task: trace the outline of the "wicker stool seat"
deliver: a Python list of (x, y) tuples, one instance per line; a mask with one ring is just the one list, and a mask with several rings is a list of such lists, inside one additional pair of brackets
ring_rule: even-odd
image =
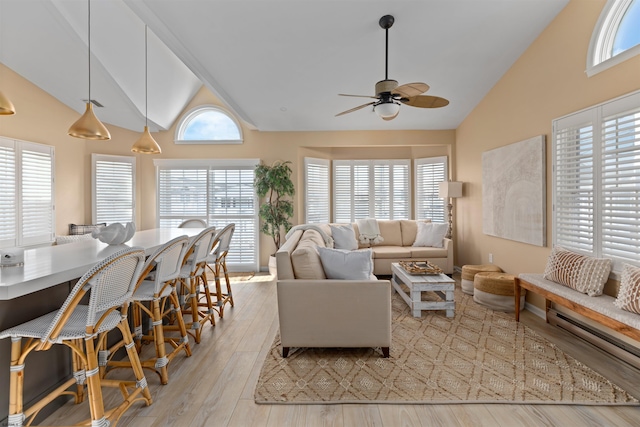
[[(142, 341), (153, 341), (155, 345), (155, 357), (141, 360), (142, 368), (154, 370), (159, 376), (162, 384), (168, 384), (168, 373), (167, 366), (177, 354), (183, 350), (187, 358), (192, 355), (176, 289), (176, 279), (182, 267), (189, 243), (189, 238), (185, 235), (173, 239), (160, 247), (145, 261), (142, 278), (132, 297), (133, 303), (132, 307), (136, 346), (139, 353)], [(100, 351), (101, 374), (103, 378), (109, 368), (130, 367), (130, 362), (112, 360), (117, 350), (125, 344), (121, 341), (107, 350)], [(177, 324), (179, 336), (164, 334), (163, 321), (171, 318)], [(143, 313), (147, 315), (151, 323), (149, 335), (143, 335), (142, 321)], [(171, 350), (167, 352), (166, 344), (170, 344)]]
[[(72, 395), (77, 403), (82, 402), (87, 394), (89, 404), (90, 420), (82, 424), (100, 427), (115, 424), (134, 401), (141, 400), (149, 406), (153, 401), (134, 345), (126, 315), (130, 299), (141, 274), (144, 263), (144, 251), (138, 247), (117, 252), (100, 262), (79, 279), (60, 309), (1, 332), (0, 338), (11, 338), (11, 354), (8, 426), (32, 425), (33, 420), (43, 408), (61, 395)], [(66, 345), (72, 352), (73, 377), (68, 380), (27, 408), (23, 407), (23, 389), (27, 356), (33, 351), (47, 351), (54, 345)], [(135, 381), (101, 379), (99, 374), (98, 357), (95, 350), (98, 343), (104, 340), (107, 333), (116, 328), (121, 332), (125, 346), (135, 377)], [(122, 400), (107, 411), (104, 407), (102, 389), (106, 386), (120, 389)], [(88, 302), (83, 304), (88, 293)]]
[[(515, 276), (510, 274), (498, 272), (480, 272), (475, 275), (474, 282), (474, 293), (473, 297), (475, 302), (484, 306), (498, 311), (513, 312), (515, 309), (515, 293), (514, 282)], [(520, 307), (524, 309), (524, 292), (522, 293)]]
[(477, 273), (482, 272), (502, 272), (501, 268), (495, 265), (491, 264), (484, 264), (482, 265), (465, 265), (462, 267), (461, 282), (461, 288), (464, 293), (472, 295), (474, 294), (474, 278)]

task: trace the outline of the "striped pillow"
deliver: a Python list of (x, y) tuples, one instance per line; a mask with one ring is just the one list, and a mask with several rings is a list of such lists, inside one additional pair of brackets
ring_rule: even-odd
[(604, 286), (608, 278), (611, 267), (611, 259), (595, 258), (578, 254), (559, 247), (554, 247), (548, 259), (544, 274), (544, 278), (569, 287), (579, 292), (584, 293), (590, 296), (597, 296), (602, 294)]
[(621, 309), (640, 314), (640, 268), (625, 264), (623, 270), (618, 295), (614, 303), (615, 306)]

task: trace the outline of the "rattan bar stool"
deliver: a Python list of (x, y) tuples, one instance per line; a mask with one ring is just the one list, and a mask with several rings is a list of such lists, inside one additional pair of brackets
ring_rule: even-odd
[[(196, 343), (200, 343), (201, 337), (201, 328), (208, 321), (215, 326), (214, 309), (210, 291), (207, 283), (206, 272), (206, 261), (211, 251), (214, 240), (215, 227), (211, 226), (205, 229), (194, 238), (188, 248), (184, 263), (178, 276), (178, 292), (183, 315), (190, 315), (191, 321), (186, 323), (188, 333), (194, 337)], [(166, 325), (164, 330), (178, 330), (178, 325)]]
[[(143, 340), (155, 342), (155, 357), (148, 359), (141, 360), (142, 367), (154, 370), (159, 376), (162, 384), (168, 384), (168, 373), (167, 366), (179, 352), (184, 351), (187, 357), (191, 356), (191, 351), (184, 321), (181, 313), (179, 300), (176, 290), (176, 280), (184, 260), (189, 242), (187, 235), (176, 238), (166, 243), (148, 258), (143, 269), (142, 277), (132, 297), (133, 303), (132, 307), (134, 331), (134, 337), (138, 353), (141, 349), (141, 344)], [(109, 350), (100, 352), (101, 373), (103, 377), (109, 368), (118, 368), (131, 366), (129, 361), (116, 361), (112, 360), (114, 353), (125, 344), (121, 342), (113, 346)], [(179, 337), (164, 335), (163, 320), (170, 316), (175, 317), (180, 333)], [(142, 313), (146, 313), (152, 323), (150, 335), (144, 336), (142, 325)], [(166, 344), (171, 345), (172, 350), (167, 354)], [(106, 343), (101, 343), (102, 348)]]
[[(230, 281), (226, 264), (226, 259), (235, 228), (235, 224), (232, 223), (227, 225), (214, 236), (213, 249), (207, 259), (207, 267), (214, 273), (217, 299), (216, 304), (216, 309), (220, 317), (223, 318), (224, 312), (224, 307), (226, 303), (230, 303), (231, 307), (234, 307), (234, 303), (232, 293)], [(222, 273), (226, 284), (226, 293), (222, 293), (221, 278)]]
[[(11, 357), (8, 426), (15, 427), (30, 425), (39, 411), (60, 395), (73, 395), (77, 404), (84, 400), (84, 385), (86, 381), (91, 418), (85, 424), (94, 427), (108, 426), (111, 422), (115, 423), (133, 402), (141, 399), (149, 406), (152, 400), (131, 334), (126, 315), (129, 302), (142, 270), (145, 258), (144, 250), (138, 248), (131, 248), (113, 254), (96, 265), (79, 279), (60, 309), (1, 332), (0, 338), (12, 338)], [(25, 360), (32, 351), (46, 351), (55, 344), (63, 344), (73, 351), (74, 377), (25, 410), (22, 399), (24, 376)], [(137, 381), (106, 380), (100, 378), (95, 343), (103, 335), (117, 327), (120, 331)], [(102, 386), (116, 387), (121, 391), (123, 401), (105, 412), (102, 392)], [(80, 304), (85, 294), (89, 294), (87, 306)], [(23, 346), (22, 339), (27, 339)], [(75, 383), (75, 389), (70, 389)]]

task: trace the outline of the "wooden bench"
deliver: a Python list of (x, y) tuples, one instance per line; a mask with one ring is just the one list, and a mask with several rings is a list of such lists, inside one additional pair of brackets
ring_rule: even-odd
[(573, 289), (543, 278), (543, 274), (531, 274), (527, 273), (518, 275), (515, 279), (515, 319), (519, 322), (521, 288), (545, 297), (545, 303), (546, 321), (549, 322), (548, 315), (552, 303), (565, 307), (585, 317), (595, 321), (630, 338), (640, 342), (640, 315), (618, 308), (613, 304), (615, 298), (608, 295), (602, 295), (595, 297), (588, 296)]

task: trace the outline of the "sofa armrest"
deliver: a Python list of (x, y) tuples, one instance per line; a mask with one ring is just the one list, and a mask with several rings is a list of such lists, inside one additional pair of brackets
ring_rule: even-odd
[(284, 347), (389, 347), (391, 342), (391, 285), (389, 280), (362, 281), (352, 280), (277, 280), (277, 294), (281, 341)]

